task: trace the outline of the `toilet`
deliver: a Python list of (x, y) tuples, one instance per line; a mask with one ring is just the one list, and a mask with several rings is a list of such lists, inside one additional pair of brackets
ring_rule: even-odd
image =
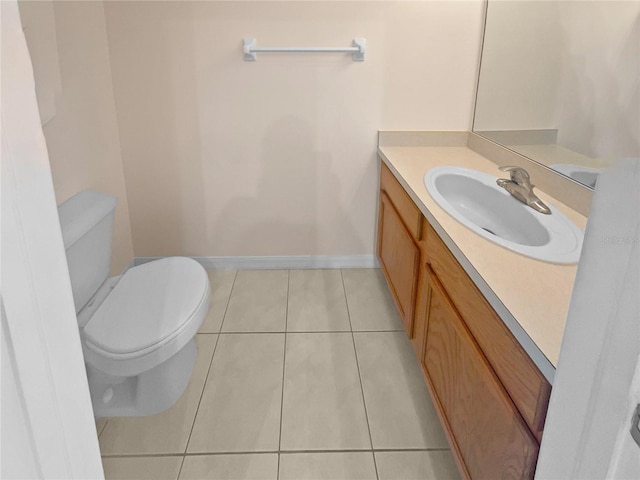
[(119, 416), (143, 416), (158, 413), (172, 406), (183, 393), (190, 379), (196, 356), (195, 336), (209, 309), (210, 291), (208, 276), (203, 267), (192, 259), (181, 257), (164, 258), (130, 268), (121, 276), (109, 277), (111, 258), (111, 242), (116, 199), (112, 195), (85, 190), (60, 205), (58, 209), (94, 413), (96, 418)]

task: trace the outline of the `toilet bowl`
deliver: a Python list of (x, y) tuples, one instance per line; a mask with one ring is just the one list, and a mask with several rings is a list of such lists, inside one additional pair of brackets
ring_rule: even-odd
[(123, 275), (109, 278), (112, 228), (116, 199), (103, 193), (88, 191), (75, 195), (58, 208), (93, 407), (96, 418), (118, 416), (139, 416), (155, 414), (169, 408), (183, 393), (190, 379), (196, 355), (195, 336), (209, 309), (210, 289), (207, 273), (201, 265), (189, 258), (175, 257), (161, 259), (130, 268)]

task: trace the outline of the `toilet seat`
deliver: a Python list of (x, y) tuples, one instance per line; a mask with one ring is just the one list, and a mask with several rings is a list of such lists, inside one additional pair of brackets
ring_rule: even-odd
[(119, 376), (136, 375), (162, 362), (180, 350), (195, 334), (207, 314), (210, 292), (208, 277), (205, 270), (194, 260), (182, 257), (171, 257), (147, 263), (128, 270), (88, 321), (83, 330), (85, 358), (89, 363), (106, 373)]

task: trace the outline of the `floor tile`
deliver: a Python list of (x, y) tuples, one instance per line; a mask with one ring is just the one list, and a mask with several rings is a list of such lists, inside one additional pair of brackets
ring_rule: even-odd
[(351, 333), (287, 333), (281, 450), (324, 450), (347, 449), (370, 449), (371, 447)]
[(105, 480), (177, 480), (183, 458), (182, 456), (157, 456), (155, 457), (111, 457), (102, 459), (105, 476)]
[(287, 324), (287, 331), (351, 331), (342, 278), (340, 270), (292, 270), (290, 273)]
[(359, 480), (377, 480), (373, 456), (372, 452), (325, 452), (321, 453), (303, 453), (281, 454), (279, 480), (334, 480), (338, 479)]
[(360, 369), (373, 445), (375, 449), (448, 448), (448, 444), (427, 390), (410, 342), (404, 332), (374, 332), (372, 333), (354, 333), (358, 361)]
[(285, 332), (287, 297), (289, 272), (285, 270), (245, 270), (237, 273), (224, 321), (222, 327), (222, 332)]
[(217, 335), (207, 334), (199, 334), (196, 338), (198, 347), (196, 361), (189, 384), (180, 399), (169, 409), (159, 414), (143, 417), (119, 417), (109, 418), (99, 440), (101, 451), (104, 455), (136, 454), (184, 453), (196, 413), (215, 346)]
[(200, 333), (219, 333), (228, 304), (236, 274), (236, 270), (207, 270), (209, 278), (211, 291), (211, 305), (208, 314), (199, 330)]
[(383, 274), (380, 269), (343, 269), (342, 271), (352, 329), (356, 331), (387, 331), (403, 329), (400, 319)]
[(379, 480), (458, 480), (461, 478), (458, 472), (453, 456), (449, 450), (443, 450), (441, 451), (388, 452), (376, 452), (375, 457), (379, 476)]
[(202, 455), (186, 456), (180, 475), (180, 480), (199, 480), (203, 479), (218, 480), (278, 480), (278, 454), (272, 454), (244, 454), (222, 455)]
[(188, 447), (188, 452), (232, 452), (277, 451), (279, 438), (285, 334), (221, 334)]

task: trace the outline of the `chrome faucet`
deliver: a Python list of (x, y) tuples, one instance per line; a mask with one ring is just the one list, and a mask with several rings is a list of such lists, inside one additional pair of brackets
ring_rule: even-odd
[(549, 207), (540, 200), (533, 192), (534, 185), (531, 184), (528, 172), (523, 168), (515, 166), (501, 166), (498, 170), (510, 172), (510, 179), (499, 178), (496, 182), (499, 186), (504, 188), (514, 197), (526, 205), (543, 214), (551, 214)]

